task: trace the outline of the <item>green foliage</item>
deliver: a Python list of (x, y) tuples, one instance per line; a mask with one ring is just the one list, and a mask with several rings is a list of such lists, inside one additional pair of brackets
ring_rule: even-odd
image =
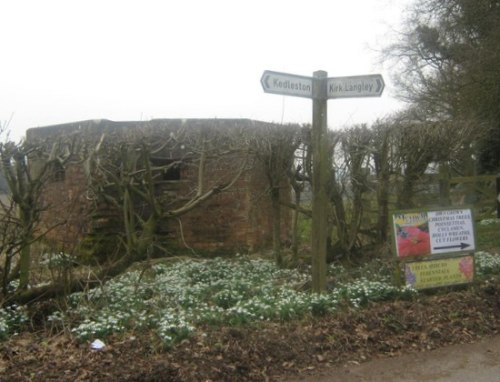
[(16, 305), (12, 305), (0, 309), (0, 340), (6, 339), (16, 331), (22, 328), (23, 324), (25, 324), (28, 320), (25, 309)]
[[(118, 333), (152, 331), (167, 349), (204, 325), (243, 325), (263, 321), (283, 321), (330, 314), (345, 306), (360, 308), (371, 302), (412, 298), (417, 292), (411, 288), (394, 286), (391, 282), (394, 265), (392, 261), (375, 259), (356, 267), (347, 267), (337, 264), (331, 264), (328, 269), (328, 278), (332, 281), (326, 294), (311, 294), (307, 289), (311, 282), (309, 266), (302, 269), (279, 269), (272, 261), (239, 257), (233, 260), (218, 258), (210, 260), (186, 260), (168, 264), (158, 263), (145, 269), (128, 272), (95, 289), (70, 295), (68, 299), (69, 310), (55, 312), (47, 319), (54, 328), (69, 328), (79, 340), (86, 341)], [(20, 329), (27, 320), (26, 312), (18, 307), (0, 309), (0, 338), (4, 339)], [(479, 250), (475, 255), (476, 273), (480, 279), (500, 273), (500, 255)], [(498, 221), (494, 219), (480, 222), (477, 231), (479, 236), (498, 227)], [(60, 261), (67, 263), (64, 256), (50, 256), (48, 265), (58, 265)]]
[(415, 290), (409, 287), (398, 288), (387, 283), (379, 281), (372, 281), (362, 278), (349, 284), (340, 286), (339, 291), (340, 295), (350, 302), (355, 307), (365, 306), (369, 301), (383, 301), (398, 298), (407, 299), (411, 297), (415, 294)]
[(396, 266), (396, 262), (392, 257), (389, 259), (374, 258), (369, 261), (364, 261), (360, 266), (352, 266), (346, 267), (341, 264), (333, 263), (329, 265), (329, 273), (339, 284), (349, 284), (354, 280), (363, 279), (367, 279), (371, 281), (376, 281), (384, 283), (389, 283), (392, 278), (394, 270)]
[[(243, 325), (263, 321), (284, 321), (331, 314), (345, 306), (361, 308), (372, 302), (412, 298), (417, 293), (413, 288), (395, 286), (390, 282), (393, 270), (393, 263), (381, 260), (374, 260), (362, 266), (350, 269), (339, 265), (330, 265), (328, 269), (329, 279), (334, 281), (327, 292), (322, 294), (312, 294), (306, 288), (311, 283), (310, 270), (280, 269), (270, 260), (255, 260), (242, 257), (232, 260), (218, 258), (210, 260), (186, 260), (171, 264), (157, 264), (143, 271), (136, 270), (123, 274), (100, 287), (86, 292), (74, 293), (68, 297), (68, 310), (55, 312), (47, 319), (54, 328), (70, 328), (75, 337), (83, 342), (117, 333), (153, 331), (165, 348), (169, 348), (205, 325)], [(27, 321), (26, 312), (20, 307), (0, 308), (0, 338), (4, 339), (21, 328)], [(481, 251), (476, 253), (476, 274), (482, 278), (500, 273), (500, 255)]]
[[(78, 251), (79, 253), (79, 261), (85, 264), (105, 263), (105, 261), (113, 257), (116, 253), (118, 248), (122, 247), (119, 236), (115, 234), (105, 233), (94, 233), (85, 236), (80, 243)], [(113, 222), (114, 226), (120, 227), (121, 223), (117, 222)]]
[(39, 261), (39, 265), (46, 267), (50, 269), (57, 268), (65, 268), (70, 267), (75, 265), (76, 259), (72, 256), (63, 252), (57, 253), (44, 253)]
[(493, 248), (500, 248), (500, 235), (498, 234), (500, 229), (500, 219), (484, 219), (479, 222), (476, 226), (476, 243), (479, 250), (483, 251), (487, 251)]
[[(299, 242), (302, 243), (309, 243), (311, 239), (311, 217), (306, 216), (303, 214), (299, 214), (298, 223), (298, 232)], [(302, 207), (310, 209), (312, 207), (309, 205), (302, 205)]]

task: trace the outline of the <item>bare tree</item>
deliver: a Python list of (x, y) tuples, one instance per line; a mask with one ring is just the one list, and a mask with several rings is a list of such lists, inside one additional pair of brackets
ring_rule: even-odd
[(372, 154), (373, 164), (376, 182), (377, 216), (377, 227), (376, 229), (379, 243), (386, 243), (388, 238), (390, 182), (390, 177), (393, 172), (391, 155), (392, 151), (391, 140), (393, 127), (384, 120), (378, 120), (372, 127), (373, 132), (371, 145), (372, 147)]
[[(161, 239), (158, 234), (160, 226), (189, 212), (215, 195), (231, 188), (247, 168), (247, 155), (244, 143), (237, 143), (238, 132), (212, 129), (207, 133), (182, 129), (171, 130), (169, 135), (153, 128), (121, 134), (102, 135), (87, 161), (87, 175), (96, 203), (102, 207), (103, 203), (117, 212), (123, 228), (117, 236), (126, 252), (108, 269), (108, 274), (115, 274), (120, 272), (133, 262), (145, 259), (157, 249), (164, 250)], [(170, 192), (164, 180), (181, 171), (189, 171), (196, 174), (197, 181), (179, 194)], [(227, 169), (222, 177), (212, 178), (210, 170), (223, 160)]]
[[(248, 168), (247, 142), (239, 129), (211, 128), (207, 134), (200, 128), (177, 128), (167, 131), (152, 126), (144, 129), (117, 129), (103, 135), (81, 136), (82, 147), (81, 154), (87, 157), (84, 163), (89, 182), (89, 196), (93, 195), (95, 212), (105, 206), (118, 215), (118, 226), (114, 227), (118, 255), (102, 265), (100, 270), (84, 277), (75, 277), (65, 284), (55, 282), (51, 284), (26, 290), (14, 296), (13, 301), (24, 303), (41, 298), (49, 298), (99, 285), (107, 279), (121, 273), (134, 262), (147, 259), (155, 250), (164, 250), (160, 232), (161, 225), (175, 220), (201, 205), (211, 198), (230, 189)], [(170, 182), (171, 177), (176, 177), (181, 170), (196, 174), (194, 182)], [(179, 183), (184, 187), (174, 194), (164, 184)], [(43, 166), (37, 173), (42, 174)], [(224, 171), (214, 170), (222, 167)]]
[(36, 141), (16, 143), (9, 141), (0, 144), (0, 168), (8, 187), (8, 195), (0, 203), (0, 220), (1, 228), (0, 251), (4, 257), (4, 263), (1, 273), (3, 293), (6, 297), (8, 284), (13, 280), (19, 278), (18, 290), (25, 290), (29, 285), (31, 266), (31, 248), (33, 244), (41, 239), (52, 227), (39, 227), (40, 217), (46, 207), (42, 200), (42, 192), (45, 185), (58, 169), (65, 166), (72, 157), (75, 143), (75, 139), (69, 138), (65, 140), (57, 140), (53, 142)]
[(331, 203), (331, 221), (336, 233), (336, 242), (332, 243), (332, 250), (338, 254), (349, 256), (358, 245), (358, 241), (364, 210), (364, 204), (363, 195), (369, 190), (368, 183), (370, 156), (372, 151), (370, 146), (371, 132), (366, 125), (361, 125), (332, 134), (333, 160), (333, 166), (331, 173), (330, 199)]
[(417, 0), (410, 5), (404, 29), (400, 32), (395, 43), (391, 43), (383, 52), (387, 61), (394, 63), (393, 71), (399, 89), (398, 96), (423, 111), (427, 121), (472, 121), (477, 125), (488, 125), (491, 129), (488, 138), (475, 144), (480, 146), (478, 164), (481, 171), (496, 172), (500, 164), (500, 157), (498, 147), (500, 140), (499, 84), (500, 72), (498, 63), (500, 56), (500, 8), (497, 1), (485, 0)]

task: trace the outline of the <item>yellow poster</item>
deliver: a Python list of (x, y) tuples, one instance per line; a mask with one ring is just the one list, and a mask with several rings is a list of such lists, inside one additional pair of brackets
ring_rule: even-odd
[(443, 259), (405, 263), (405, 274), (406, 284), (417, 289), (422, 289), (446, 286), (469, 283), (473, 281), (474, 273), (474, 260), (472, 255), (466, 256)]

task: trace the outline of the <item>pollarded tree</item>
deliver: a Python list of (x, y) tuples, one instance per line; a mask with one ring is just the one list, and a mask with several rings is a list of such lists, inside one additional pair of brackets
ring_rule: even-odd
[(379, 243), (383, 243), (387, 242), (388, 238), (390, 187), (390, 177), (394, 172), (392, 160), (393, 148), (392, 138), (394, 137), (393, 131), (395, 127), (391, 123), (389, 118), (384, 120), (377, 120), (372, 126), (372, 134), (371, 141), (373, 168), (376, 182), (377, 218), (377, 227), (376, 229)]
[(369, 189), (368, 183), (369, 171), (368, 167), (372, 150), (370, 146), (371, 132), (365, 124), (347, 129), (332, 134), (333, 160), (333, 167), (331, 171), (330, 199), (332, 206), (332, 215), (331, 219), (336, 233), (336, 242), (331, 243), (336, 252), (349, 256), (357, 246), (364, 212), (364, 205), (363, 196)]
[[(142, 129), (110, 129), (102, 135), (91, 134), (87, 131), (80, 131), (85, 147), (81, 152), (85, 157), (84, 166), (88, 179), (88, 195), (95, 203), (95, 213), (107, 207), (117, 219), (112, 222), (114, 245), (119, 256), (108, 258), (97, 272), (83, 277), (74, 277), (65, 284), (56, 282), (51, 284), (29, 289), (15, 297), (15, 302), (24, 303), (40, 298), (48, 298), (97, 286), (106, 280), (121, 273), (134, 262), (145, 260), (157, 249), (164, 250), (160, 231), (165, 222), (174, 221), (201, 205), (214, 196), (230, 189), (248, 168), (247, 142), (243, 129), (222, 127), (204, 130), (205, 126), (184, 128), (183, 126), (174, 128), (170, 131), (152, 125)], [(170, 179), (176, 179), (180, 171), (188, 171), (195, 175), (195, 182), (171, 182)], [(182, 189), (174, 192), (164, 184), (181, 184)], [(213, 171), (221, 168), (225, 171)]]
[[(416, 206), (416, 196), (419, 192), (427, 171), (432, 167), (439, 172), (440, 179), (445, 183), (450, 176), (470, 176), (477, 150), (473, 143), (480, 141), (488, 134), (488, 130), (483, 126), (467, 120), (457, 121), (428, 121), (420, 110), (409, 109), (378, 121), (372, 126), (372, 159), (376, 181), (378, 213), (378, 230), (382, 241), (387, 240), (389, 202), (391, 193), (396, 195), (396, 208), (410, 208)], [(449, 203), (444, 192), (441, 204)]]
[[(112, 132), (102, 135), (94, 150), (89, 155), (86, 168), (90, 187), (96, 203), (96, 209), (102, 209), (104, 204), (117, 214), (120, 227), (117, 238), (125, 252), (107, 271), (108, 276), (118, 274), (133, 262), (144, 260), (157, 249), (164, 250), (159, 232), (162, 226), (177, 219), (200, 205), (212, 197), (231, 188), (247, 168), (247, 154), (246, 141), (240, 138), (245, 136), (237, 131), (224, 128), (210, 128), (209, 130), (176, 128), (167, 133), (161, 129), (152, 127), (124, 132)], [(183, 184), (184, 188), (175, 192), (169, 189), (169, 179), (173, 179), (182, 171), (188, 171), (195, 174), (196, 183)], [(227, 171), (217, 173), (216, 178), (212, 169), (223, 166)]]
[(15, 279), (19, 280), (18, 290), (25, 290), (29, 285), (31, 266), (31, 249), (33, 244), (42, 238), (51, 227), (40, 228), (39, 224), (41, 215), (47, 207), (42, 200), (42, 192), (45, 185), (53, 176), (71, 160), (75, 159), (74, 154), (77, 140), (75, 136), (50, 142), (44, 141), (25, 141), (18, 143), (8, 141), (0, 144), (0, 171), (5, 178), (8, 189), (8, 194), (0, 203), (0, 216), (1, 227), (0, 250), (4, 257), (4, 264), (1, 270), (2, 287), (4, 296), (8, 292), (7, 287), (9, 283)]

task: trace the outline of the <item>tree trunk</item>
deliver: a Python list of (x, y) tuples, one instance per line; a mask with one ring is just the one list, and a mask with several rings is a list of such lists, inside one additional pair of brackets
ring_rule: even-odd
[(389, 178), (388, 173), (386, 174), (382, 174), (377, 192), (378, 206), (378, 223), (377, 221), (379, 243), (384, 243), (388, 240), (388, 235), (389, 203), (389, 191), (388, 193)]
[(412, 175), (409, 174), (404, 176), (402, 187), (399, 193), (398, 198), (397, 205), (399, 209), (409, 209), (414, 207), (413, 199), (414, 189), (414, 179)]
[(19, 211), (20, 217), (23, 227), (24, 234), (23, 235), (23, 241), (21, 245), (19, 264), (20, 268), (19, 279), (19, 289), (23, 290), (27, 288), (29, 283), (30, 276), (31, 260), (31, 244), (32, 238), (31, 231), (30, 227), (32, 223), (31, 221), (30, 212), (25, 211), (24, 209), (20, 208)]
[(450, 170), (447, 162), (441, 162), (439, 170), (439, 183), (440, 205), (443, 207), (451, 205), (450, 194)]
[(274, 256), (277, 266), (282, 266), (283, 262), (281, 250), (281, 216), (280, 195), (280, 191), (279, 186), (274, 186), (271, 191), (272, 214), (273, 248), (273, 252)]
[(390, 173), (389, 156), (388, 133), (387, 130), (382, 138), (381, 144), (378, 148), (378, 152), (374, 153), (374, 159), (377, 175), (378, 182), (377, 193), (377, 204), (378, 208), (377, 215), (377, 225), (378, 239), (380, 244), (385, 243), (388, 239), (389, 209), (389, 191)]
[[(296, 265), (298, 262), (298, 252), (299, 240), (298, 229), (299, 209), (293, 209), (292, 222), (292, 246), (293, 260)], [(293, 187), (295, 195), (295, 205), (298, 207), (300, 204), (301, 194), (300, 185), (297, 184)]]
[(347, 225), (347, 219), (341, 192), (340, 193), (339, 187), (336, 182), (335, 173), (333, 173), (332, 176), (330, 195), (330, 201), (333, 206), (334, 214), (334, 225), (336, 226), (337, 230), (338, 247), (344, 250), (348, 247), (349, 237)]

